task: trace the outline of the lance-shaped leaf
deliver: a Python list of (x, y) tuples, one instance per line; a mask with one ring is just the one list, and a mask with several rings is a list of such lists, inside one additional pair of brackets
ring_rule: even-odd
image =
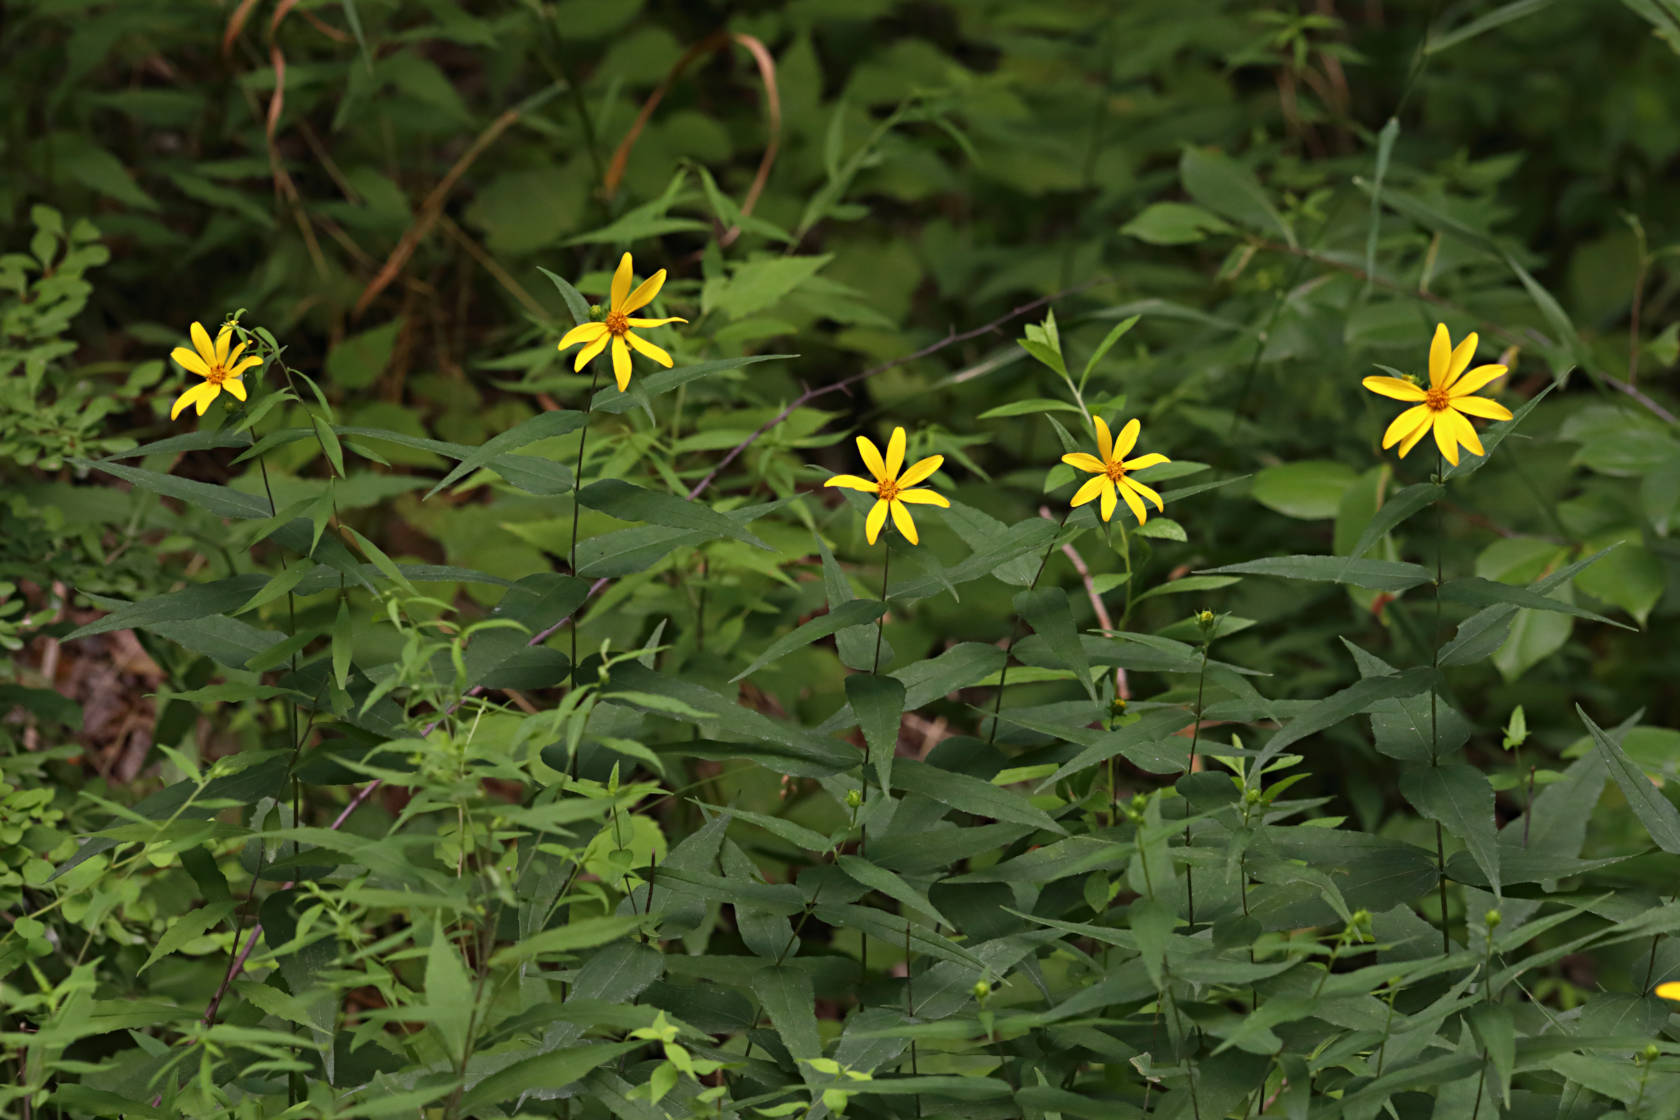
[(1494, 790), (1485, 774), (1465, 763), (1450, 763), (1441, 765), (1412, 765), (1405, 768), (1400, 778), (1400, 792), (1421, 815), (1442, 825), (1448, 832), (1462, 840), (1496, 895), (1500, 893), (1500, 858), (1494, 814)]
[(675, 495), (643, 488), (618, 479), (603, 479), (582, 488), (576, 496), (581, 504), (623, 521), (646, 522), (671, 528), (706, 532), (712, 536), (732, 539), (769, 551), (770, 547), (732, 518), (713, 510), (710, 506)]

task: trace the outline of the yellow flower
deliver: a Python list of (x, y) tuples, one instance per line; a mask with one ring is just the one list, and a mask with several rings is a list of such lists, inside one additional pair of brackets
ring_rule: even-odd
[(1070, 505), (1077, 508), (1101, 496), (1100, 512), (1104, 521), (1110, 520), (1116, 507), (1116, 492), (1124, 499), (1140, 525), (1146, 521), (1147, 513), (1141, 499), (1148, 499), (1160, 511), (1164, 510), (1163, 500), (1154, 489), (1130, 477), (1129, 472), (1172, 461), (1162, 454), (1152, 453), (1132, 459), (1125, 458), (1135, 447), (1140, 430), (1140, 422), (1135, 418), (1125, 424), (1116, 440), (1111, 437), (1110, 429), (1099, 416), (1093, 419), (1097, 438), (1098, 456), (1073, 452), (1062, 457), (1063, 463), (1094, 474), (1074, 494)]
[(898, 529), (912, 545), (919, 543), (917, 531), (906, 504), (925, 504), (948, 508), (949, 500), (929, 489), (911, 489), (939, 469), (943, 461), (943, 455), (935, 455), (922, 459), (900, 473), (906, 450), (906, 436), (903, 427), (895, 427), (884, 460), (878, 449), (867, 437), (858, 436), (856, 442), (863, 461), (874, 477), (874, 482), (856, 475), (840, 474), (828, 479), (824, 486), (837, 486), (876, 494), (878, 500), (867, 515), (865, 527), (868, 543), (874, 544), (889, 513)]
[(1680, 1001), (1680, 981), (1668, 981), (1660, 984), (1654, 989), (1654, 994), (1658, 997), (1671, 1000)]
[(557, 345), (561, 352), (579, 343), (587, 344), (576, 355), (574, 370), (580, 370), (610, 344), (614, 375), (620, 392), (626, 390), (631, 378), (631, 361), (628, 348), (633, 348), (667, 368), (672, 367), (673, 361), (666, 351), (634, 334), (631, 328), (644, 329), (688, 320), (676, 317), (653, 319), (630, 317), (631, 313), (645, 306), (656, 297), (666, 278), (666, 271), (661, 269), (632, 291), (632, 257), (627, 251), (623, 256), (611, 284), (609, 309), (604, 321), (584, 323), (567, 332)]
[(243, 342), (229, 350), (234, 331), (231, 325), (223, 325), (213, 345), (205, 328), (195, 321), (189, 330), (196, 351), (177, 346), (171, 353), (173, 360), (186, 370), (205, 378), (205, 382), (192, 386), (177, 398), (172, 408), (171, 419), (175, 419), (190, 405), (196, 406), (197, 415), (202, 416), (212, 401), (224, 390), (243, 402), (248, 397), (241, 379), (244, 371), (261, 363), (262, 359), (255, 355), (239, 358), (248, 343)]
[(1458, 465), (1460, 445), (1478, 456), (1486, 454), (1467, 415), (1496, 420), (1512, 420), (1512, 412), (1495, 401), (1471, 395), (1508, 371), (1506, 365), (1490, 364), (1466, 370), (1476, 351), (1479, 336), (1472, 331), (1454, 348), (1445, 324), (1438, 324), (1430, 349), (1428, 390), (1398, 377), (1366, 376), (1361, 384), (1370, 391), (1401, 401), (1418, 402), (1395, 418), (1385, 433), (1381, 445), (1385, 449), (1399, 442), (1399, 455), (1403, 457), (1432, 430), (1441, 453), (1450, 464)]

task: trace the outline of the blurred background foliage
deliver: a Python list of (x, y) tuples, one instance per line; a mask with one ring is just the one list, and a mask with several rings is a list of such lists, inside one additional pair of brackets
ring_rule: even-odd
[[(1680, 355), (1680, 11), (1671, 0), (1449, 4), (1383, 0), (1146, 4), (809, 0), (747, 4), (603, 2), (9, 0), (0, 19), (0, 661), (14, 683), (0, 685), (0, 904), (11, 917), (41, 904), (51, 869), (108, 813), (235, 751), (272, 744), (283, 724), (275, 703), (222, 707), (176, 696), (221, 679), (213, 658), (142, 629), (59, 642), (103, 607), (250, 570), (218, 519), (116, 484), (84, 463), (166, 437), (180, 372), (161, 360), (189, 324), (243, 312), (285, 344), (285, 363), (317, 381), (336, 425), (475, 446), (545, 411), (581, 407), (591, 381), (553, 347), (572, 317), (545, 268), (599, 299), (622, 250), (671, 273), (662, 302), (691, 321), (660, 338), (679, 364), (775, 354), (597, 419), (588, 472), (686, 492), (791, 402), (799, 406), (726, 466), (709, 493), (725, 509), (790, 499), (854, 464), (846, 436), (910, 428), (913, 454), (945, 453), (944, 490), (990, 518), (921, 518), (929, 570), (956, 564), (996, 531), (1066, 502), (1055, 419), (1083, 447), (1086, 429), (1058, 374), (1014, 341), (1052, 306), (1069, 366), (1077, 372), (1119, 321), (1141, 318), (1098, 363), (1084, 396), (1095, 413), (1142, 417), (1145, 443), (1228, 484), (1174, 503), (1140, 535), (1090, 536), (1046, 567), (1083, 629), (1110, 623), (1195, 643), (1192, 609), (1224, 612), (1220, 658), (1265, 671), (1269, 697), (1324, 697), (1360, 678), (1339, 637), (1399, 664), (1427, 662), (1432, 645), (1383, 592), (1270, 579), (1162, 593), (1187, 572), (1274, 555), (1348, 554), (1388, 494), (1429, 477), (1423, 454), (1397, 462), (1376, 446), (1391, 412), (1357, 385), (1378, 363), (1417, 373), (1438, 320), (1512, 365), (1501, 395), (1514, 407), (1555, 387), (1475, 477), (1448, 488), (1444, 567), (1523, 586), (1611, 545), (1614, 551), (1548, 593), (1634, 627), (1526, 609), (1488, 661), (1454, 670), (1454, 700), (1475, 729), (1465, 757), (1494, 777), (1501, 823), (1590, 746), (1574, 709), (1583, 704), (1659, 782), (1680, 777), (1672, 621), (1680, 476), (1672, 374)], [(734, 694), (731, 678), (833, 597), (813, 532), (857, 570), (851, 594), (874, 596), (874, 559), (843, 507), (801, 499), (754, 523), (768, 553), (728, 539), (583, 573), (623, 576), (581, 621), (584, 650), (666, 644), (661, 671)], [(338, 473), (310, 441), (269, 452), (277, 507), (330, 493), (335, 518), (402, 562), (456, 565), (511, 582), (565, 569), (572, 503), (473, 480), (423, 501), (443, 461), (434, 450), (385, 442)], [(1296, 794), (1364, 832), (1430, 843), (1360, 719), (1320, 736)], [(985, 581), (893, 611), (884, 630), (898, 665), (1007, 635), (1014, 587)], [(847, 698), (844, 673), (826, 642), (793, 650), (753, 673), (743, 704), (815, 729)], [(127, 962), (170, 925), (170, 910), (127, 878), (65, 961)], [(232, 444), (146, 455), (147, 468), (260, 495), (262, 480)], [(690, 764), (710, 803), (781, 814), (792, 778)], [(193, 964), (126, 993), (204, 1002), (232, 936), (199, 929)], [(907, 725), (921, 755), (978, 726), (981, 690), (929, 700)], [(1615, 955), (1554, 966), (1540, 992), (1564, 1009), (1630, 980)], [(1645, 847), (1647, 831), (1610, 786), (1579, 850), (1584, 857)], [(1599, 874), (1595, 888), (1668, 892), (1669, 866), (1648, 856)], [(478, 581), (411, 617), (482, 618), (503, 588)], [(1022, 673), (1010, 704), (1052, 706), (1078, 693), (1054, 673)], [(661, 857), (701, 819), (666, 806), (638, 822)], [(1383, 540), (1374, 556), (1433, 563), (1428, 517)], [(357, 656), (389, 664), (424, 625), (362, 633)], [(1137, 672), (1130, 694), (1188, 704), (1184, 678)], [(352, 774), (323, 770), (312, 823), (331, 821)], [(821, 831), (844, 824), (842, 804), (806, 793), (802, 819)], [(331, 629), (343, 599), (303, 597), (302, 625)], [(1516, 764), (1499, 734), (1520, 704), (1530, 736)], [(569, 465), (579, 437), (564, 434), (524, 449)], [(410, 711), (447, 705), (447, 681), (415, 689)], [(580, 516), (585, 542), (621, 525), (593, 508)], [(646, 734), (607, 720), (593, 736)], [(607, 789), (610, 750), (588, 772)], [(210, 890), (176, 868), (176, 891)], [(275, 419), (308, 426), (299, 402)], [(455, 762), (418, 762), (430, 781)], [(99, 1114), (90, 1095), (62, 1114)]]

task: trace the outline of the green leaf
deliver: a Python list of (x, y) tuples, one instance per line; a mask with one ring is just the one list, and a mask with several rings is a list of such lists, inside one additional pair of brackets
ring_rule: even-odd
[(1549, 597), (1532, 589), (1473, 576), (1445, 581), (1439, 589), (1442, 600), (1464, 602), (1480, 605), (1497, 604), (1509, 604), (1528, 609), (1560, 613), (1599, 622), (1626, 630), (1632, 630), (1636, 628), (1576, 606), (1572, 603)]
[(1178, 245), (1194, 243), (1205, 239), (1209, 233), (1228, 233), (1232, 227), (1210, 211), (1194, 204), (1175, 202), (1158, 202), (1150, 205), (1120, 228), (1120, 232), (1153, 245)]
[(1292, 249), (1297, 244), (1293, 231), (1275, 208), (1253, 172), (1224, 153), (1190, 146), (1185, 148), (1179, 166), (1181, 180), (1186, 191), (1196, 202), (1219, 214), (1251, 229), (1277, 233)]
[(201, 907), (187, 911), (173, 921), (154, 945), (150, 954), (137, 970), (136, 975), (142, 973), (159, 959), (179, 951), (187, 944), (201, 937), (212, 927), (220, 923), (233, 912), (235, 903), (231, 900), (210, 902)]
[(1077, 406), (1068, 402), (1044, 398), (1029, 398), (1009, 402), (990, 409), (980, 414), (976, 419), (981, 420), (1011, 417), (1021, 415), (1036, 415), (1053, 411), (1081, 413)]
[(1360, 558), (1389, 532), (1419, 511), (1428, 507), (1440, 499), (1443, 488), (1433, 483), (1423, 483), (1404, 488), (1392, 495), (1382, 504), (1347, 554), (1349, 563)]
[(334, 677), (338, 687), (342, 692), (347, 686), (353, 651), (353, 625), (347, 599), (340, 598), (337, 615), (330, 631), (331, 657)]
[(1587, 714), (1578, 703), (1575, 709), (1591, 735), (1594, 745), (1608, 772), (1621, 790), (1629, 805), (1658, 847), (1672, 854), (1680, 854), (1680, 811), (1657, 790), (1649, 778), (1631, 761), (1618, 743), (1610, 738)]
[(721, 537), (739, 541), (769, 551), (770, 547), (731, 518), (702, 503), (674, 495), (642, 488), (618, 479), (602, 479), (578, 491), (577, 499), (583, 506), (601, 511), (618, 520), (648, 522), (669, 528), (707, 532), (714, 538)]
[(519, 1060), (478, 1082), (459, 1102), (462, 1115), (489, 1115), (497, 1110), (493, 1106), (525, 1096), (534, 1087), (550, 1090), (563, 1089), (597, 1068), (644, 1045), (641, 1041), (589, 1044), (555, 1050)]
[(958, 928), (938, 910), (927, 897), (912, 887), (899, 876), (855, 855), (840, 854), (835, 862), (843, 872), (868, 889), (878, 891), (952, 929)]
[(576, 326), (591, 321), (589, 301), (584, 298), (572, 284), (546, 268), (538, 266), (538, 270), (550, 280), (560, 294)]
[(1051, 587), (1022, 591), (1015, 596), (1014, 604), (1017, 612), (1044, 641), (1058, 661), (1073, 673), (1093, 701), (1097, 699), (1089, 663), (1074, 623), (1066, 591)]
[[(1439, 761), (1458, 751), (1468, 739), (1472, 729), (1460, 712), (1431, 690), (1426, 689), (1418, 694), (1373, 703), (1369, 709), (1375, 744), (1378, 750), (1389, 757), (1412, 762)], [(1393, 676), (1396, 671), (1392, 666), (1344, 638), (1343, 643), (1353, 655), (1362, 678)]]
[(801, 969), (785, 965), (762, 969), (752, 977), (752, 990), (789, 1053), (796, 1059), (821, 1058), (822, 1047), (815, 1011), (816, 1000), (810, 975)]
[(1253, 497), (1263, 505), (1288, 517), (1306, 520), (1320, 520), (1334, 517), (1341, 499), (1356, 477), (1352, 469), (1340, 463), (1322, 460), (1301, 460), (1263, 469), (1256, 474), (1252, 486)]
[(1081, 390), (1096, 366), (1120, 339), (1133, 328), (1142, 316), (1134, 314), (1116, 323), (1088, 359), (1081, 374), (1080, 384)]
[(424, 496), (428, 498), (479, 468), (491, 465), (492, 461), (518, 448), (540, 440), (565, 435), (583, 426), (588, 419), (584, 413), (570, 410), (544, 411), (495, 436), (463, 459)]
[(1410, 765), (1401, 770), (1400, 793), (1425, 818), (1438, 822), (1450, 833), (1462, 840), (1496, 895), (1500, 892), (1499, 848), (1494, 813), (1494, 792), (1486, 775), (1468, 764), (1457, 762), (1438, 765)]
[(234, 519), (258, 519), (270, 517), (273, 512), (265, 499), (222, 486), (185, 479), (144, 469), (124, 466), (115, 463), (72, 458), (71, 462), (79, 466), (103, 471), (148, 491), (181, 501), (190, 507), (200, 508), (216, 516)]
[(774, 306), (820, 270), (833, 258), (832, 254), (810, 257), (776, 256), (738, 263), (726, 280), (708, 282), (702, 295), (702, 310), (719, 310), (732, 319), (739, 319)]
[(615, 941), (641, 926), (647, 920), (641, 914), (575, 918), (557, 927), (545, 930), (501, 949), (491, 957), (490, 966), (498, 967), (578, 952)]
[(897, 760), (894, 769), (894, 787), (909, 793), (919, 794), (956, 810), (1000, 821), (1008, 821), (1064, 835), (1066, 831), (1044, 812), (1033, 806), (1020, 794), (1000, 788), (978, 778), (941, 769), (923, 762), (904, 758)]
[(428, 949), (424, 979), (427, 1009), (432, 1013), (431, 1021), (438, 1030), (451, 1057), (457, 1060), (464, 1054), (470, 1027), (475, 1021), (474, 1008), (475, 1000), (472, 986), (457, 949), (445, 935), (439, 919), (434, 915), (431, 943)]
[(886, 612), (887, 605), (879, 601), (865, 600), (854, 600), (814, 618), (772, 642), (747, 668), (730, 679), (733, 684), (749, 676), (765, 665), (778, 661), (790, 653), (811, 643), (830, 636), (844, 628), (874, 621)]
[[(1481, 456), (1462, 454), (1459, 464), (1447, 467), (1444, 478), (1450, 480), (1469, 475), (1482, 467), (1490, 459), (1497, 448), (1556, 387), (1556, 382), (1546, 386), (1538, 393), (1515, 409), (1511, 420), (1494, 422), (1481, 432), (1480, 438), (1485, 454)], [(1574, 336), (1572, 328), (1563, 341), (1566, 346)]]
[(404, 321), (399, 318), (390, 322), (344, 338), (328, 354), (325, 364), (325, 372), (329, 384), (340, 389), (359, 390), (372, 385), (388, 364)]
[(1285, 725), (1265, 744), (1255, 765), (1263, 766), (1289, 746), (1357, 714), (1363, 713), (1379, 701), (1413, 696), (1435, 686), (1437, 675), (1433, 669), (1419, 667), (1390, 676), (1365, 678), (1317, 702)]
[[(835, 636), (837, 653), (842, 664), (851, 669), (861, 671), (872, 669), (875, 664), (876, 631), (865, 624), (841, 629)], [(814, 533), (816, 544), (821, 558), (827, 605), (831, 611), (855, 599), (846, 574), (834, 557), (827, 543), (820, 533)], [(890, 643), (882, 635), (880, 644), (882, 661), (891, 665), (893, 655)]]
[(593, 398), (592, 411), (611, 414), (624, 413), (636, 407), (646, 399), (668, 392), (691, 382), (713, 374), (773, 360), (787, 360), (797, 358), (796, 354), (768, 354), (714, 360), (661, 370), (650, 375), (633, 379), (628, 391), (620, 392), (615, 385), (600, 389)]
[(874, 764), (879, 785), (883, 790), (891, 788), (891, 770), (897, 748), (906, 695), (904, 684), (895, 678), (868, 674), (847, 676), (845, 683), (847, 697)]
[(1328, 556), (1297, 555), (1267, 558), (1198, 571), (1199, 575), (1219, 574), (1268, 575), (1293, 579), (1349, 584), (1373, 590), (1398, 592), (1433, 581), (1433, 574), (1421, 565), (1403, 562), (1363, 559), (1351, 561), (1340, 557)]

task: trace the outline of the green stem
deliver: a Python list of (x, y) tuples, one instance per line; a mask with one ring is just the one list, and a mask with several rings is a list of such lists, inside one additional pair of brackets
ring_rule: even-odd
[[(568, 568), (571, 575), (577, 576), (576, 553), (581, 505), (578, 496), (581, 486), (581, 473), (584, 465), (586, 445), (593, 402), (599, 381), (600, 367), (598, 358), (593, 364), (592, 380), (584, 412), (585, 418), (581, 431), (574, 473), (574, 499), (568, 558)], [(577, 673), (579, 620), (575, 611), (570, 628), (571, 676), (575, 682)]]
[[(1436, 477), (1442, 492), (1436, 503), (1435, 531), (1436, 541), (1436, 569), (1433, 591), (1434, 620), (1431, 635), (1432, 643), (1432, 671), (1438, 673), (1440, 656), (1440, 620), (1441, 602), (1440, 591), (1443, 580), (1445, 464), (1438, 449)], [(1448, 911), (1444, 855), (1443, 827), (1437, 820), (1435, 828), (1437, 863), (1437, 879), (1443, 956), (1451, 953), (1448, 929)], [(1439, 682), (1432, 679), (1430, 692), (1431, 746), (1431, 766), (1439, 766), (1438, 709)]]
[[(988, 744), (995, 742), (999, 721), (1001, 703), (1007, 680), (1007, 673), (1013, 648), (1020, 636), (1022, 618), (1016, 613), (1010, 638), (1004, 650), (1005, 658), (1000, 673), (999, 685), (995, 696), (991, 727), (987, 739)], [(1028, 588), (1029, 592), (1035, 589), (1047, 566), (1048, 561), (1056, 548), (1061, 529), (1065, 526), (1072, 511), (1071, 506), (1064, 514), (1052, 539)]]
[[(884, 609), (877, 621), (877, 637), (871, 671), (872, 676), (878, 673), (882, 646), (890, 570), (890, 543), (884, 550), (882, 583), (880, 597)], [(863, 760), (860, 776), (860, 813), (866, 808), (869, 785), (869, 772), (872, 760), (869, 740), (865, 734)], [(868, 971), (868, 934), (860, 929), (860, 963), (864, 976)], [(867, 822), (860, 827), (859, 838), (859, 857), (866, 857), (867, 847)]]
[[(1194, 771), (1204, 700), (1205, 677), (1212, 634), (1208, 631), (1204, 633), (1195, 712), (1195, 718), (1185, 774), (1187, 778)], [(1187, 921), (1190, 926), (1195, 925), (1195, 907), (1193, 881), (1193, 866), (1186, 863), (1187, 904)], [(1191, 825), (1189, 820), (1190, 806), (1186, 801), (1186, 821), (1184, 831), (1184, 842), (1187, 849), (1192, 845)]]

